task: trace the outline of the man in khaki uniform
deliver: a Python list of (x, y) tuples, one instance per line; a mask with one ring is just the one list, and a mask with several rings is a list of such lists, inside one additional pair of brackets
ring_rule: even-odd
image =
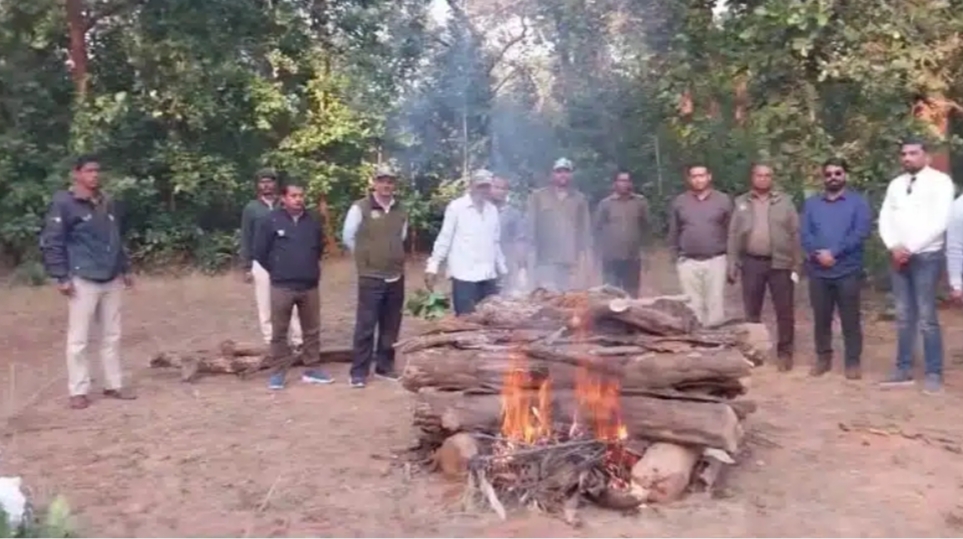
[(562, 157), (554, 163), (550, 186), (535, 190), (529, 197), (527, 210), (528, 230), (526, 236), (531, 243), (534, 254), (534, 286), (554, 291), (563, 291), (571, 289), (573, 276), (586, 267), (590, 243), (591, 218), (587, 198), (571, 185), (573, 167), (571, 161)]
[(601, 201), (596, 209), (594, 226), (605, 283), (623, 289), (633, 297), (638, 297), (640, 288), (640, 276), (642, 268), (641, 249), (649, 227), (649, 207), (645, 197), (634, 192), (630, 172), (620, 170), (615, 176), (612, 194)]
[(756, 164), (752, 167), (751, 188), (749, 192), (738, 197), (735, 202), (735, 211), (729, 227), (728, 244), (728, 278), (732, 283), (741, 275), (745, 315), (749, 322), (760, 322), (765, 293), (768, 288), (777, 319), (777, 350), (779, 371), (789, 371), (793, 365), (794, 341), (794, 288), (803, 259), (801, 252), (799, 218), (791, 197), (785, 193), (773, 189), (772, 168), (764, 164)]

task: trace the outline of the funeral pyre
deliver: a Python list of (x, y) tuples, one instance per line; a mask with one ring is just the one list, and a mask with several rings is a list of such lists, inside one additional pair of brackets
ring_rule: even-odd
[(683, 296), (631, 299), (618, 290), (606, 287), (555, 295), (539, 289), (523, 299), (489, 298), (467, 317), (441, 319), (417, 336), (397, 344), (407, 362), (401, 381), (406, 390), (417, 393), (414, 418), (419, 440), (418, 450), (431, 456), (431, 463), (449, 477), (467, 477), (470, 491), (482, 495), (503, 518), (508, 506), (532, 506), (570, 516), (583, 498), (612, 509), (632, 509), (643, 504), (676, 500), (691, 486), (711, 488), (725, 465), (734, 463), (744, 434), (742, 420), (755, 410), (755, 403), (744, 398), (752, 368), (763, 361), (771, 347), (765, 326), (754, 324), (730, 324), (716, 329), (701, 328)]

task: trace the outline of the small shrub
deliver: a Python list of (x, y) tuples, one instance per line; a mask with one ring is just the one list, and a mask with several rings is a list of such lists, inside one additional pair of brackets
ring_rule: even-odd
[(17, 538), (61, 538), (78, 537), (73, 516), (66, 499), (61, 496), (56, 496), (44, 510), (33, 514), (29, 514), (17, 528), (13, 529), (9, 526), (9, 517), (0, 507), (0, 539)]

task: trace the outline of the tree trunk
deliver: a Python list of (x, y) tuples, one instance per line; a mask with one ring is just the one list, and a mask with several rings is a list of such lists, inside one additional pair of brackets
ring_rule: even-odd
[[(712, 447), (732, 453), (736, 452), (743, 434), (739, 419), (732, 407), (723, 402), (702, 402), (635, 396), (622, 396), (619, 400), (619, 411), (630, 438)], [(500, 395), (468, 395), (456, 393), (428, 393), (419, 393), (414, 414), (414, 424), (420, 431), (420, 438), (429, 446), (437, 447), (448, 437), (458, 432), (481, 432), (496, 434), (500, 432), (502, 413), (502, 401)], [(551, 416), (565, 429), (569, 428), (573, 418), (580, 413), (576, 396), (573, 391), (555, 391), (551, 400)], [(594, 418), (580, 418), (580, 425), (589, 422)]]
[(662, 442), (653, 444), (648, 447), (642, 457), (632, 468), (632, 478), (647, 494), (646, 502), (664, 503), (674, 501), (681, 497), (690, 483), (693, 471), (700, 458), (701, 451), (694, 448), (675, 444)]
[(86, 43), (86, 37), (87, 23), (84, 14), (84, 7), (83, 0), (66, 0), (66, 11), (70, 41), (69, 54), (71, 74), (74, 82), (77, 102), (82, 102), (87, 93), (88, 71), (88, 57)]

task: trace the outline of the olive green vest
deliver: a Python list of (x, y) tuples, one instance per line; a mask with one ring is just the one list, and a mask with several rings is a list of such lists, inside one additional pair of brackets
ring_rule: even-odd
[(404, 271), (405, 256), (402, 238), (402, 232), (408, 217), (407, 212), (398, 200), (394, 202), (389, 212), (385, 213), (369, 196), (355, 203), (361, 211), (362, 219), (356, 235), (354, 254), (359, 277), (391, 278), (401, 276)]

